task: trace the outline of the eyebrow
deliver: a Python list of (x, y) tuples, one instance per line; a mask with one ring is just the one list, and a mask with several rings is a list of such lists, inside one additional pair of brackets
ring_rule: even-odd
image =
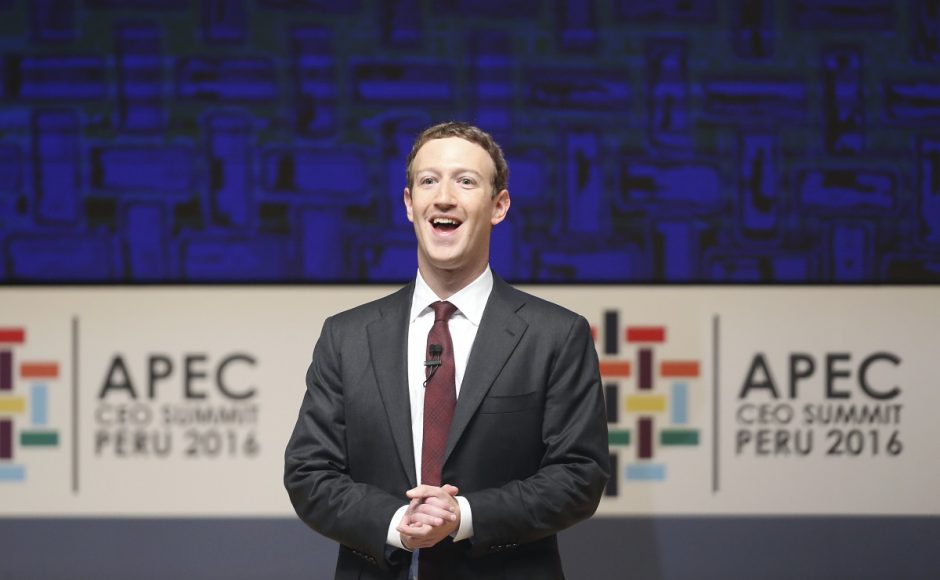
[[(479, 177), (483, 178), (482, 174), (475, 170), (468, 168), (458, 168), (460, 167), (454, 169), (453, 173), (459, 174), (462, 173), (470, 173)], [(425, 168), (416, 170), (415, 175), (419, 175), (428, 172), (438, 174), (438, 175), (444, 173), (440, 170), (435, 168)]]

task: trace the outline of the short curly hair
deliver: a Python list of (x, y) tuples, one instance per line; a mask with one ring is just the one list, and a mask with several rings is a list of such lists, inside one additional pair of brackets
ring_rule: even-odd
[(432, 140), (453, 137), (458, 137), (482, 147), (489, 155), (493, 161), (496, 169), (492, 184), (494, 188), (490, 195), (494, 197), (501, 191), (508, 188), (509, 168), (500, 147), (491, 136), (480, 128), (464, 122), (450, 121), (432, 126), (424, 130), (416, 139), (407, 159), (406, 170), (406, 181), (409, 188), (413, 187), (413, 176), (412, 166), (417, 153), (424, 144)]

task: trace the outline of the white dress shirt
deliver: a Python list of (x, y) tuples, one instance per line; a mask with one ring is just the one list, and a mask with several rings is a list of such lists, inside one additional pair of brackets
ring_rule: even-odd
[[(429, 305), (442, 299), (433, 292), (418, 271), (411, 308), (408, 338), (408, 374), (416, 479), (420, 484), (422, 458), (425, 368), (424, 363), (427, 347), (427, 338), (434, 321), (434, 314)], [(485, 307), (493, 286), (493, 275), (488, 265), (484, 272), (475, 280), (452, 296), (444, 298), (457, 308), (448, 325), (452, 340), (454, 353), (456, 394), (459, 399), (462, 381), (470, 353)], [(471, 508), (465, 497), (457, 496), (461, 518), (460, 525), (453, 537), (454, 541), (459, 541), (472, 537), (473, 533)], [(404, 549), (397, 528), (407, 509), (407, 503), (394, 514), (388, 529), (387, 544)]]

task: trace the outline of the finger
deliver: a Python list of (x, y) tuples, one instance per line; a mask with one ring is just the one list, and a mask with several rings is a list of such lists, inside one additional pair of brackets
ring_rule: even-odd
[(443, 518), (449, 515), (457, 512), (457, 506), (455, 500), (446, 500), (435, 497), (430, 497), (422, 502), (420, 506), (416, 507), (414, 511), (421, 511), (427, 514), (435, 515)]
[(416, 527), (422, 525), (411, 517), (408, 518), (402, 520), (397, 528), (408, 530)]
[(451, 505), (457, 503), (457, 500), (451, 495), (442, 492), (440, 495), (431, 495), (427, 497), (420, 499), (422, 504), (428, 503), (436, 505)]
[(415, 498), (410, 501), (407, 509), (406, 510), (405, 515), (409, 515), (413, 513), (416, 508), (421, 504), (421, 498)]
[(459, 489), (455, 486), (449, 484), (445, 484), (442, 488), (445, 492), (452, 496), (454, 496), (458, 495), (459, 491)]
[(409, 540), (407, 544), (410, 550), (419, 549), (423, 549), (433, 547), (437, 542), (430, 540)]
[[(448, 510), (427, 506), (421, 506), (412, 516), (412, 518), (425, 523), (429, 523), (432, 525), (438, 526), (445, 522), (445, 521), (452, 522), (457, 520), (457, 516), (452, 512)], [(429, 521), (423, 518), (434, 518), (433, 522)]]
[(440, 517), (428, 514), (422, 513), (415, 513), (413, 517), (413, 521), (421, 524), (433, 527), (438, 527), (444, 524), (445, 520)]
[(417, 507), (413, 513), (420, 512), (432, 516), (436, 516), (440, 518), (445, 518), (457, 512), (455, 508), (449, 504), (443, 504), (436, 502), (433, 503), (429, 500)]
[(419, 521), (416, 521), (414, 517), (415, 513), (406, 513), (402, 519), (399, 523), (399, 527), (405, 530), (411, 530), (425, 525), (427, 525)]
[(402, 523), (396, 529), (399, 533), (406, 536), (411, 539), (421, 539), (427, 536), (433, 528), (425, 524), (418, 522), (413, 522), (409, 525)]
[(422, 499), (420, 503), (427, 503), (440, 506), (457, 506), (457, 499), (452, 495), (442, 492), (441, 495), (436, 495)]
[(436, 495), (440, 492), (441, 488), (424, 484), (422, 484), (406, 492), (407, 497), (411, 498), (411, 499), (428, 497)]
[(414, 529), (404, 530), (398, 529), (399, 533), (403, 540), (403, 544), (411, 548), (424, 548), (433, 546), (440, 542), (447, 534), (440, 528), (435, 528), (427, 526), (422, 526), (418, 532)]
[(399, 532), (403, 539), (403, 544), (411, 548), (425, 548), (434, 546), (442, 540), (447, 535), (439, 531), (441, 528), (435, 528), (439, 532), (430, 534), (418, 535), (413, 535), (403, 532)]

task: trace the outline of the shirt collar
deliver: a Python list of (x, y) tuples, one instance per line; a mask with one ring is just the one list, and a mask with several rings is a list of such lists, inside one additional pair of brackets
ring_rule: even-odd
[[(485, 306), (493, 287), (493, 274), (488, 264), (483, 273), (472, 282), (447, 299), (472, 323), (476, 326), (480, 324)], [(430, 311), (429, 304), (441, 300), (429, 287), (419, 271), (417, 274), (410, 315), (410, 321), (414, 322), (419, 316)]]

